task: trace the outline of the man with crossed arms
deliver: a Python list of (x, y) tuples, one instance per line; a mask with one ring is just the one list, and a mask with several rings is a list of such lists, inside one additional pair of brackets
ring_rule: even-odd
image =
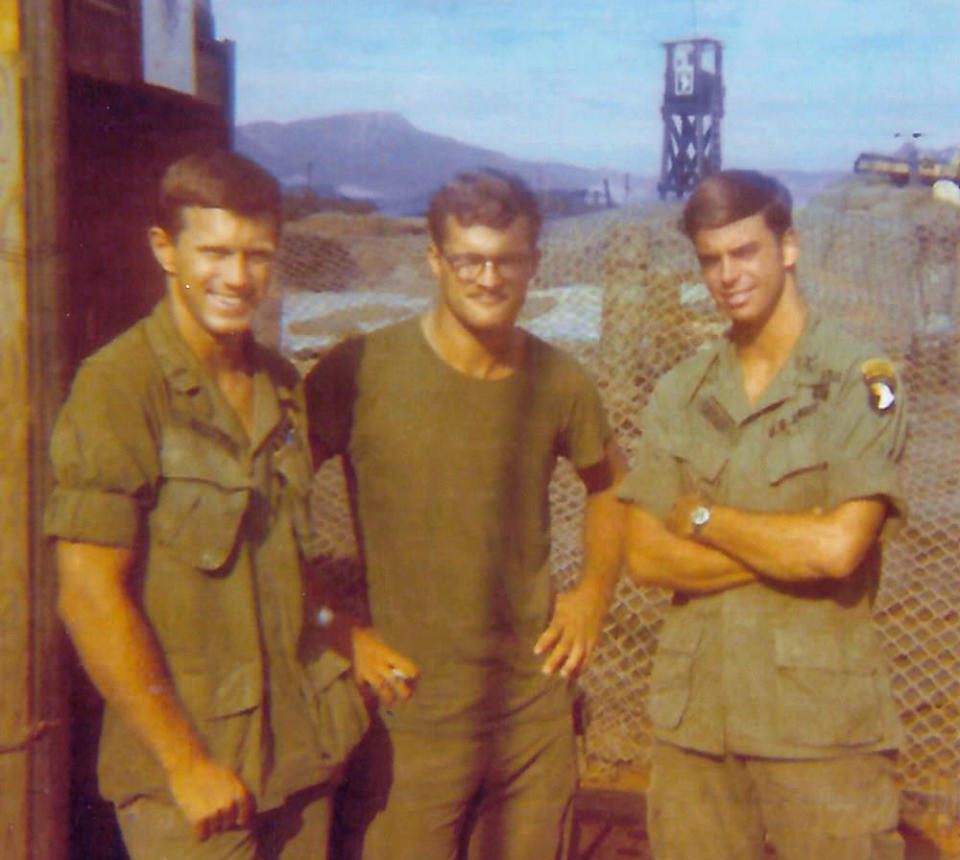
[(660, 633), (648, 707), (655, 738), (648, 803), (649, 831), (657, 860), (762, 860), (765, 838), (775, 844), (780, 860), (885, 860), (902, 857), (893, 753), (902, 735), (871, 610), (878, 586), (881, 532), (905, 512), (896, 473), (906, 437), (902, 391), (889, 359), (806, 308), (797, 283), (798, 247), (788, 191), (776, 181), (753, 171), (724, 171), (701, 181), (684, 207), (682, 226), (694, 245), (705, 284), (730, 323), (728, 334), (681, 363), (660, 379), (643, 416), (639, 456), (618, 494), (629, 503), (626, 558), (634, 581), (673, 589), (673, 601)]

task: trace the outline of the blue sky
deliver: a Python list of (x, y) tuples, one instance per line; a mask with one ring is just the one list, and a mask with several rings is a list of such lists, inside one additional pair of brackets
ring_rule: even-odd
[(237, 42), (237, 122), (304, 119), (357, 109), (398, 111), (420, 128), (518, 156), (655, 175), (659, 169), (662, 123), (660, 118), (665, 54), (660, 42), (700, 35), (722, 40), (727, 112), (723, 121), (724, 165), (766, 168), (847, 169), (861, 150), (891, 151), (899, 145), (896, 133), (922, 132), (921, 146), (940, 149), (960, 142), (960, 0), (567, 0), (212, 0), (217, 36)]

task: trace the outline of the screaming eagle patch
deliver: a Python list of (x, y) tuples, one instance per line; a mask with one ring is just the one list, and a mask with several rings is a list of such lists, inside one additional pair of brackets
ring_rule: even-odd
[(878, 358), (865, 361), (861, 366), (864, 383), (867, 389), (869, 403), (872, 409), (879, 413), (885, 412), (894, 405), (896, 398), (896, 378), (892, 364), (888, 360)]

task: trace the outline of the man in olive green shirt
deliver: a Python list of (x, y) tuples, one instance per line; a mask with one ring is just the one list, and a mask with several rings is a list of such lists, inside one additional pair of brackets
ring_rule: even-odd
[[(442, 860), (456, 856), (510, 860), (553, 860), (559, 853), (576, 777), (569, 680), (582, 668), (596, 641), (619, 567), (622, 511), (612, 492), (621, 459), (595, 387), (575, 360), (515, 325), (538, 261), (539, 212), (533, 194), (515, 177), (487, 170), (457, 176), (430, 199), (428, 260), (439, 285), (435, 304), (426, 314), (348, 341), (320, 360), (305, 382), (312, 443), (320, 458), (343, 455), (354, 489), (372, 621), (375, 627), (356, 630), (354, 660), (359, 676), (384, 700), (368, 752), (353, 771), (375, 814), (363, 841), (364, 860)], [(550, 577), (549, 481), (560, 456), (571, 461), (587, 492), (582, 576), (574, 589), (554, 595)]]
[(629, 503), (626, 558), (634, 581), (673, 588), (674, 597), (660, 633), (648, 707), (655, 737), (647, 816), (654, 854), (659, 860), (761, 860), (767, 838), (781, 860), (891, 860), (902, 856), (893, 753), (902, 735), (871, 610), (878, 586), (881, 532), (906, 511), (896, 475), (906, 436), (902, 389), (889, 359), (807, 310), (797, 285), (798, 249), (788, 192), (777, 181), (752, 171), (723, 171), (701, 182), (684, 208), (683, 227), (694, 244), (706, 286), (731, 323), (728, 335), (681, 363), (659, 381), (642, 418), (643, 439), (634, 468), (618, 492)]
[[(300, 657), (301, 560), (306, 532), (306, 497), (311, 475), (301, 388), (295, 368), (252, 341), (251, 318), (267, 288), (280, 225), (280, 191), (274, 179), (255, 164), (227, 151), (190, 155), (169, 167), (162, 181), (158, 224), (148, 234), (154, 254), (166, 277), (166, 296), (154, 312), (82, 363), (56, 426), (51, 448), (56, 484), (46, 512), (46, 532), (55, 538), (59, 577), (58, 608), (86, 670), (106, 700), (98, 768), (101, 793), (115, 804), (126, 847), (133, 860), (172, 858), (325, 858), (331, 809), (331, 777), (364, 725), (365, 715), (343, 659), (326, 652), (308, 666)], [(357, 732), (333, 732), (353, 720)]]

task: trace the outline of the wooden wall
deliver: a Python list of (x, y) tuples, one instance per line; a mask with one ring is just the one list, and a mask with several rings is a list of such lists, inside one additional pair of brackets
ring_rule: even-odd
[(26, 655), (29, 646), (28, 543), (29, 528), (26, 502), (29, 493), (27, 465), (29, 408), (26, 357), (27, 308), (25, 255), (26, 251), (23, 204), (24, 192), (21, 166), (22, 140), (18, 118), (22, 101), (19, 80), (20, 53), (17, 2), (0, 0), (0, 244), (0, 416), (0, 500), (0, 571), (0, 672), (4, 703), (0, 713), (0, 829), (0, 838), (6, 858), (26, 858), (27, 804), (23, 787), (28, 783), (26, 745), (30, 714)]
[(69, 652), (55, 614), (55, 578), (41, 523), (50, 480), (46, 446), (55, 417), (77, 362), (146, 311), (160, 294), (160, 280), (145, 241), (158, 177), (169, 161), (197, 147), (229, 145), (232, 116), (232, 45), (205, 39), (198, 98), (142, 84), (138, 0), (0, 0), (0, 455), (0, 855), (5, 860), (90, 860), (123, 857), (122, 848), (109, 844), (109, 809), (98, 803), (92, 769), (97, 730), (75, 706), (89, 704), (88, 689), (70, 671)]

